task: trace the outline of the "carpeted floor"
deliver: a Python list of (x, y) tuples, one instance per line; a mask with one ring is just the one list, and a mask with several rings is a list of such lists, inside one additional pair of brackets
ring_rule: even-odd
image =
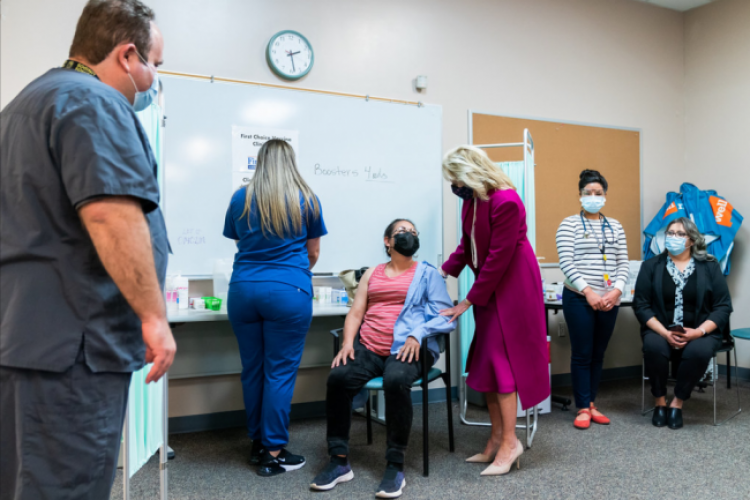
[[(695, 395), (685, 406), (685, 427), (678, 431), (652, 427), (649, 416), (640, 416), (641, 389), (639, 380), (602, 383), (597, 405), (613, 420), (610, 426), (594, 426), (586, 431), (575, 430), (571, 424), (575, 414), (553, 407), (552, 413), (540, 417), (540, 427), (532, 447), (521, 458), (521, 470), (499, 477), (479, 477), (484, 464), (464, 464), (465, 457), (482, 451), (489, 433), (488, 427), (466, 426), (458, 422), (458, 405), (454, 402), (456, 453), (448, 453), (447, 430), (444, 404), (430, 404), (430, 426), (431, 466), (429, 478), (422, 477), (422, 428), (421, 407), (415, 407), (414, 425), (406, 467), (405, 499), (579, 499), (606, 500), (610, 499), (677, 500), (703, 499), (718, 500), (750, 499), (750, 411), (746, 410), (723, 427), (712, 427), (711, 390)], [(384, 471), (385, 428), (375, 423), (373, 445), (366, 446), (364, 418), (355, 417), (352, 425), (351, 458), (355, 479), (324, 493), (310, 492), (307, 485), (327, 461), (324, 418), (292, 421), (290, 451), (306, 456), (307, 464), (302, 469), (273, 478), (259, 478), (247, 463), (250, 443), (243, 429), (236, 429), (169, 436), (177, 457), (170, 462), (170, 498), (182, 500), (199, 499), (371, 499)], [(153, 458), (131, 481), (131, 499), (158, 499), (158, 459)], [(719, 412), (726, 415), (736, 403), (733, 390), (730, 394), (724, 386), (719, 389)], [(118, 473), (111, 499), (122, 499), (122, 476)], [(746, 407), (750, 409), (750, 389), (744, 380), (740, 394)], [(472, 407), (469, 414), (471, 419), (487, 419), (486, 411)], [(570, 396), (570, 388), (554, 391)]]

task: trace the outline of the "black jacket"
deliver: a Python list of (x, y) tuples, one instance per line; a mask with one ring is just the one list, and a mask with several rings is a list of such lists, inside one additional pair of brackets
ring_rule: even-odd
[[(713, 321), (724, 336), (728, 336), (729, 317), (732, 310), (731, 299), (725, 278), (718, 263), (714, 261), (699, 261), (695, 260), (695, 277), (697, 281), (696, 324), (700, 325), (707, 320)], [(646, 324), (653, 316), (666, 327), (673, 323), (673, 318), (667, 316), (663, 295), (663, 276), (666, 271), (667, 259), (667, 254), (663, 253), (643, 262), (637, 279), (633, 304), (635, 314), (641, 325), (641, 332), (648, 330)]]

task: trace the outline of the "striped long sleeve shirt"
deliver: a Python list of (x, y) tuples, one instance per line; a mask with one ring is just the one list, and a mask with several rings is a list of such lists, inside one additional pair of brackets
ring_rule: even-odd
[[(607, 218), (608, 224), (603, 224), (601, 220), (593, 220), (585, 219), (585, 227), (579, 214), (564, 219), (560, 225), (556, 234), (556, 242), (560, 267), (566, 278), (565, 286), (580, 293), (588, 286), (601, 295), (615, 288), (623, 292), (629, 278), (629, 263), (625, 233), (620, 222), (611, 218)], [(600, 250), (599, 243), (605, 243), (604, 255)], [(605, 283), (605, 275), (609, 276), (612, 285)], [(605, 229), (606, 243), (602, 234), (602, 225)]]

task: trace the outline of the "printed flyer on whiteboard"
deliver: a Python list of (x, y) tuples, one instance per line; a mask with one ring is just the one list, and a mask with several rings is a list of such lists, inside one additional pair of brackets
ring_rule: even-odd
[(275, 129), (260, 127), (232, 126), (232, 193), (251, 180), (255, 172), (257, 161), (257, 155), (260, 148), (267, 141), (273, 139), (280, 139), (286, 141), (292, 146), (298, 158), (299, 131), (294, 130)]

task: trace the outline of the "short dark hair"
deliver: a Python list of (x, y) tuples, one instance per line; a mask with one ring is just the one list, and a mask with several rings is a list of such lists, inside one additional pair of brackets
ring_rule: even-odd
[[(385, 230), (384, 237), (391, 238), (395, 229), (397, 224), (401, 222), (407, 222), (411, 224), (416, 230), (416, 226), (411, 220), (404, 218), (397, 218), (390, 223)], [(385, 246), (385, 250), (388, 255), (390, 255), (390, 253), (387, 246)]]
[(579, 191), (583, 190), (585, 186), (591, 183), (597, 183), (601, 184), (605, 193), (607, 192), (608, 188), (608, 184), (605, 178), (599, 171), (586, 169), (582, 171), (579, 177)]
[(138, 0), (89, 0), (78, 21), (74, 38), (69, 51), (69, 57), (82, 57), (92, 64), (99, 64), (108, 56), (117, 45), (124, 43), (133, 43), (142, 57), (147, 59), (151, 48), (151, 21), (155, 18), (153, 10)]

